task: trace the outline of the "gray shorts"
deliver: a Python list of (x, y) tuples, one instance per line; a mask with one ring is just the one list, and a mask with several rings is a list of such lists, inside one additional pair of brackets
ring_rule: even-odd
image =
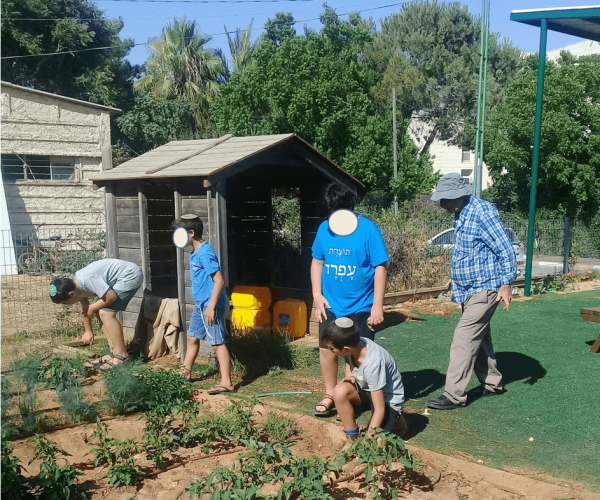
[(117, 300), (101, 310), (112, 312), (124, 311), (128, 304), (135, 294), (139, 288), (139, 286), (136, 288), (131, 290), (125, 291), (117, 291), (113, 290), (117, 296)]

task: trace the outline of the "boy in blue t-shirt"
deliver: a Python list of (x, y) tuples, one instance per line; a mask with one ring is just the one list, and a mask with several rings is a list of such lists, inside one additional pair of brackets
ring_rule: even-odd
[(224, 320), (224, 314), (226, 303), (224, 288), (225, 282), (215, 253), (210, 244), (202, 239), (203, 224), (199, 216), (191, 215), (184, 215), (172, 223), (172, 229), (182, 227), (188, 231), (189, 239), (189, 244), (194, 249), (190, 257), (190, 272), (192, 287), (192, 292), (195, 304), (187, 334), (187, 350), (182, 373), (186, 378), (191, 379), (191, 371), (199, 351), (199, 341), (206, 339), (215, 351), (221, 372), (221, 383), (208, 391), (211, 395), (235, 391), (231, 378), (230, 353), (225, 343), (226, 335)]
[(372, 415), (368, 426), (369, 430), (381, 428), (389, 432), (398, 431), (401, 437), (405, 436), (409, 428), (402, 414), (404, 403), (404, 389), (401, 375), (394, 359), (388, 351), (367, 338), (361, 337), (358, 325), (348, 318), (343, 317), (337, 319), (326, 327), (321, 338), (327, 349), (335, 356), (346, 358), (345, 378), (336, 385), (333, 391), (335, 404), (346, 433), (350, 439), (356, 438), (360, 432), (355, 419), (365, 411), (371, 411)]
[[(381, 232), (373, 222), (362, 216), (358, 216), (358, 225), (355, 231), (347, 236), (339, 236), (332, 232), (327, 220), (320, 225), (312, 248), (311, 280), (315, 312), (319, 324), (319, 334), (320, 338), (328, 324), (340, 317), (349, 317), (358, 326), (361, 336), (374, 340), (374, 327), (383, 323), (383, 304), (387, 275), (387, 265), (389, 258)], [(320, 339), (320, 363), (325, 385), (325, 394), (320, 403), (316, 405), (314, 415), (320, 417), (328, 417), (336, 414), (332, 393), (337, 382), (338, 363), (337, 358)], [(354, 210), (355, 196), (337, 183), (329, 183), (321, 194), (321, 201), (328, 216), (340, 209)]]

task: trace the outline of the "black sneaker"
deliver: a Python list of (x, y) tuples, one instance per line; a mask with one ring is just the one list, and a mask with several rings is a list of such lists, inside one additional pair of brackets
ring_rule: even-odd
[(464, 404), (458, 404), (453, 402), (443, 395), (435, 399), (429, 400), (427, 402), (427, 407), (432, 409), (443, 410), (449, 410), (465, 406)]
[(480, 397), (486, 397), (496, 395), (500, 395), (505, 393), (506, 389), (503, 388), (499, 390), (488, 390), (487, 388), (483, 388), (480, 394)]

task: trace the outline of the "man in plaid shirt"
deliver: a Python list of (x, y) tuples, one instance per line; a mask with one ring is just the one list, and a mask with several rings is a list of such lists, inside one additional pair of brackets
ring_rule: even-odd
[(467, 397), (466, 390), (474, 370), (480, 382), (479, 395), (484, 397), (504, 392), (502, 376), (498, 369), (491, 338), (490, 321), (500, 301), (504, 302), (504, 309), (508, 311), (512, 296), (510, 285), (517, 275), (515, 251), (494, 205), (471, 195), (472, 188), (457, 172), (442, 176), (431, 199), (439, 202), (442, 208), (455, 215), (453, 252), (451, 266), (452, 301), (462, 304), (462, 316), (455, 330), (450, 352), (450, 361), (443, 395), (426, 403), (432, 409), (447, 410), (466, 405)]

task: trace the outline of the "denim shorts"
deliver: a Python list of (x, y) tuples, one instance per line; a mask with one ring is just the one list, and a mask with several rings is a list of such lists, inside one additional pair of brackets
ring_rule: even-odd
[(208, 325), (205, 320), (204, 313), (201, 307), (196, 305), (193, 312), (188, 330), (186, 335), (202, 340), (206, 339), (211, 346), (215, 346), (225, 344), (226, 339), (225, 320), (224, 322), (225, 311), (224, 307), (215, 309), (215, 321), (212, 325)]

